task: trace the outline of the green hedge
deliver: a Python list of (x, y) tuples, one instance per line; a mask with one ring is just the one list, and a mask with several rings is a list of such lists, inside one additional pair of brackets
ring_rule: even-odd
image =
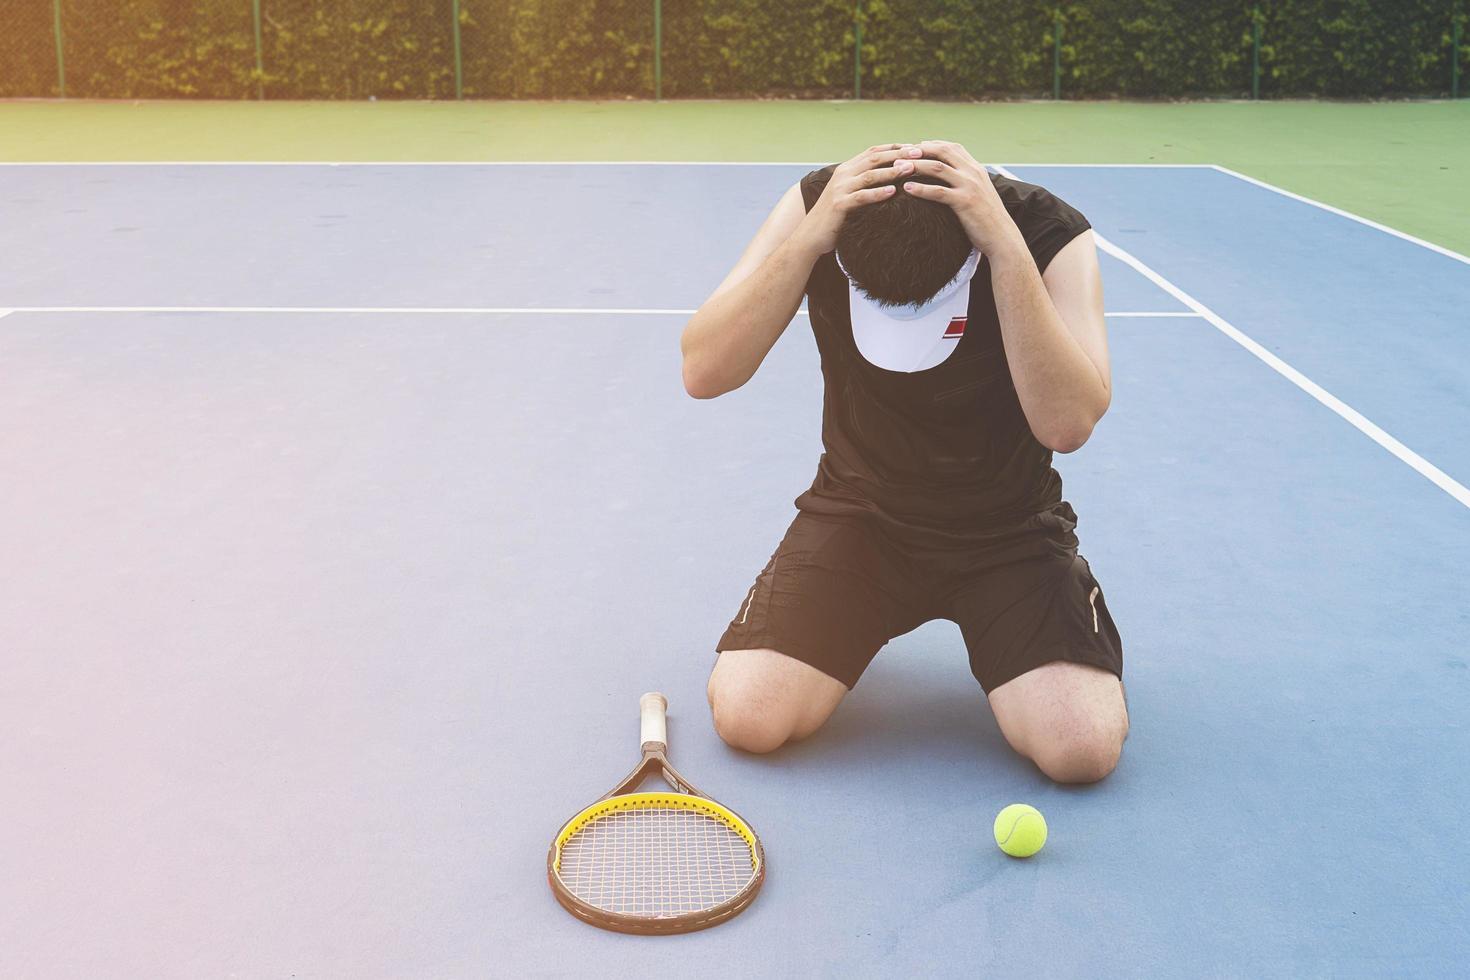
[[(665, 97), (852, 96), (856, 26), (862, 24), (862, 96), (948, 98), (1049, 95), (1053, 85), (1053, 25), (1061, 24), (1060, 72), (1063, 97), (1244, 97), (1252, 87), (1252, 17), (1260, 17), (1261, 96), (1443, 96), (1450, 89), (1452, 22), (1465, 23), (1470, 0), (1260, 0), (1086, 0), (1047, 6), (1004, 0), (862, 0), (737, 0), (663, 0), (662, 89)], [(127, 98), (451, 98), (455, 97), (454, 0), (261, 0), (259, 73), (252, 0), (60, 0), (67, 96)], [(459, 0), (463, 95), (476, 98), (647, 97), (654, 91), (654, 0)], [(59, 93), (52, 0), (8, 0), (0, 14), (0, 96), (53, 96)], [(1470, 28), (1462, 28), (1460, 64), (1470, 63)]]

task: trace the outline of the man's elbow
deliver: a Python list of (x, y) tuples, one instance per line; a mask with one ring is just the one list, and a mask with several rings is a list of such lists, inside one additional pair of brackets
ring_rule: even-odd
[(1085, 444), (1092, 434), (1092, 426), (1079, 426), (1059, 427), (1048, 432), (1038, 434), (1038, 440), (1047, 448), (1056, 453), (1067, 454), (1077, 451)]
[(1047, 448), (1057, 453), (1067, 454), (1077, 451), (1089, 440), (1101, 416), (1089, 416), (1066, 420), (1059, 420), (1042, 431), (1035, 432), (1038, 440)]
[(708, 371), (700, 368), (692, 358), (686, 357), (683, 362), (682, 373), (683, 384), (687, 394), (695, 399), (711, 399), (723, 394), (727, 389), (722, 387), (710, 375)]
[(1090, 406), (1078, 406), (1070, 418), (1057, 418), (1043, 431), (1035, 431), (1038, 441), (1054, 452), (1065, 454), (1077, 451), (1089, 440), (1096, 426), (1111, 405), (1111, 391), (1104, 390), (1099, 400)]

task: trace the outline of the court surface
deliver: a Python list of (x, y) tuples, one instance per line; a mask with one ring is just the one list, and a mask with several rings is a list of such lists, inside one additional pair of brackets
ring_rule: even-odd
[[(1470, 957), (1468, 561), (1470, 550), (1470, 261), (1212, 167), (1012, 167), (1081, 207), (1103, 237), (1115, 403), (1087, 447), (1057, 462), (1081, 521), (1078, 534), (1122, 631), (1133, 728), (1118, 772), (1095, 788), (1057, 788), (1006, 748), (970, 674), (957, 628), (933, 622), (889, 645), (824, 731), (768, 758), (731, 752), (712, 734), (703, 692), (715, 641), (783, 532), (819, 453), (820, 374), (803, 314), (747, 387), (707, 403), (680, 388), (678, 333), (782, 191), (810, 165), (361, 165), (0, 166), (0, 651), (0, 786), (0, 972), (7, 976), (548, 976), (687, 971), (753, 976), (1034, 975), (1453, 976)], [(592, 930), (558, 908), (544, 881), (546, 847), (558, 824), (637, 761), (637, 696), (653, 688), (669, 695), (671, 758), (698, 785), (742, 811), (766, 841), (770, 876), (756, 904), (728, 925), (682, 938), (633, 938)], [(1006, 859), (988, 838), (993, 814), (1015, 800), (1043, 809), (1052, 837), (1035, 860)]]

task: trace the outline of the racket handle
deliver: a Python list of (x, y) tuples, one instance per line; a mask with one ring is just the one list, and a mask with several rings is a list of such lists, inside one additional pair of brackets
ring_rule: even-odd
[(641, 741), (646, 748), (651, 743), (656, 743), (661, 749), (667, 746), (666, 716), (667, 700), (661, 693), (651, 692), (643, 695), (640, 699), (641, 729)]

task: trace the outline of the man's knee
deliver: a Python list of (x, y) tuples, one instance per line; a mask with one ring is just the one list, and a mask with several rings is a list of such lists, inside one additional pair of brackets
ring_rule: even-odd
[(1090, 783), (1103, 779), (1116, 768), (1128, 729), (1127, 704), (1120, 681), (1104, 669), (1057, 660), (1028, 672), (992, 691), (989, 698), (1005, 737), (1016, 750), (1031, 759), (1050, 778), (1061, 783)]
[(809, 666), (770, 649), (724, 652), (709, 680), (708, 695), (716, 731), (727, 744), (749, 752), (764, 753), (773, 751), (789, 741), (806, 737), (826, 720), (845, 692), (845, 686)]
[(794, 725), (779, 713), (771, 711), (756, 698), (737, 692), (716, 691), (712, 685), (710, 695), (710, 702), (715, 730), (721, 739), (734, 748), (755, 753), (767, 753), (775, 750), (787, 742), (794, 733)]
[(1032, 752), (1033, 761), (1048, 777), (1059, 783), (1083, 784), (1100, 781), (1114, 771), (1119, 761), (1126, 732), (1126, 722), (1124, 726), (1100, 725), (1079, 726), (1064, 732), (1059, 732), (1037, 740)]

